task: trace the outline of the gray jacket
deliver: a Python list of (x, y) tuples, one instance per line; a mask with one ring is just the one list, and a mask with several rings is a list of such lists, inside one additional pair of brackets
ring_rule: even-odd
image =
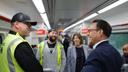
[[(68, 48), (67, 56), (67, 60), (65, 70), (65, 72), (75, 72), (76, 64), (76, 51), (75, 46), (72, 46)], [(89, 50), (89, 48), (87, 46), (83, 45), (83, 48), (85, 56), (86, 59), (84, 60), (86, 60), (91, 50)]]

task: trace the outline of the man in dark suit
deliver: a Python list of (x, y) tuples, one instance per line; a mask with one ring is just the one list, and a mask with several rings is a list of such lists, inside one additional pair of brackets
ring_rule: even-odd
[(66, 56), (67, 58), (67, 51), (70, 44), (70, 37), (66, 34), (65, 36), (64, 34), (64, 39), (62, 43), (63, 44)]
[(89, 28), (89, 33), (87, 34), (90, 40), (91, 45), (92, 45), (94, 50), (91, 53), (88, 57), (86, 63), (85, 62), (85, 66), (82, 71), (83, 72), (121, 72), (122, 60), (121, 56), (117, 50), (111, 45), (109, 44), (108, 39), (111, 34), (112, 29), (108, 22), (105, 21), (100, 19), (95, 20), (93, 21), (90, 30)]

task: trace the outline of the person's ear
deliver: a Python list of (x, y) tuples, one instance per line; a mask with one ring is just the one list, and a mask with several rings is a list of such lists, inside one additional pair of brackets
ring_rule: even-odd
[(101, 33), (103, 33), (103, 30), (100, 30)]
[(18, 28), (20, 27), (18, 22), (16, 22), (18, 21), (14, 22), (14, 26), (16, 29), (20, 29)]
[(99, 32), (97, 33), (102, 34), (103, 32), (103, 30), (101, 29), (97, 31)]

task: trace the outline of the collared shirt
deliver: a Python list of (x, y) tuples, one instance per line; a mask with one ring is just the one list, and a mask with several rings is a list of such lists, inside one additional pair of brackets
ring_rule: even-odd
[(105, 41), (108, 41), (108, 39), (103, 39), (105, 40), (102, 40), (96, 43), (93, 47), (94, 50), (100, 43), (101, 43)]

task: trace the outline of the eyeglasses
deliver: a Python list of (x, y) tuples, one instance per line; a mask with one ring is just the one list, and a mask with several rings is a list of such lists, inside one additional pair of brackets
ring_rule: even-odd
[(88, 29), (88, 32), (97, 31), (100, 29)]

